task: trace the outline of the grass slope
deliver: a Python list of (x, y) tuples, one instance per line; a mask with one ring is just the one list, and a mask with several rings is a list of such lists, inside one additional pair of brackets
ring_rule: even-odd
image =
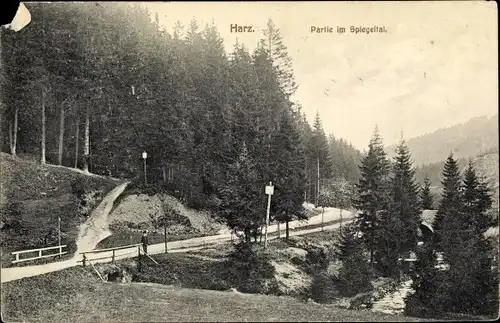
[(228, 321), (372, 321), (423, 321), (419, 319), (374, 313), (369, 311), (354, 311), (302, 302), (291, 298), (183, 288), (152, 284), (126, 284), (102, 283), (87, 269), (79, 267), (50, 274), (2, 284), (2, 320), (7, 321), (28, 321), (32, 322), (45, 321), (51, 322), (110, 321)]
[[(85, 219), (78, 214), (79, 199), (72, 193), (72, 183), (78, 179), (84, 182), (87, 192), (101, 191), (99, 196), (91, 206), (95, 207), (106, 194), (119, 183), (108, 178), (85, 175), (70, 169), (48, 165), (42, 165), (12, 157), (4, 153), (0, 153), (1, 173), (2, 200), (1, 208), (2, 220), (0, 233), (1, 237), (2, 267), (8, 266), (12, 257), (9, 252), (57, 245), (57, 235), (58, 217), (61, 218), (62, 243), (68, 245), (69, 252), (68, 257), (75, 251), (75, 242), (78, 232), (78, 227)], [(14, 214), (11, 207), (12, 202), (19, 202), (19, 214)], [(43, 263), (44, 259), (36, 262)]]

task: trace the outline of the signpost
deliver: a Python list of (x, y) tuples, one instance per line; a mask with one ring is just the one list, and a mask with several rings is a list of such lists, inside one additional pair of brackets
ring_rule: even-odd
[(142, 157), (144, 162), (144, 184), (147, 185), (147, 180), (146, 169), (146, 165), (147, 153), (145, 151), (142, 153)]
[(274, 191), (274, 186), (272, 186), (272, 182), (270, 182), (268, 186), (265, 187), (265, 194), (269, 195), (268, 196), (267, 210), (266, 217), (265, 235), (265, 239), (264, 248), (267, 248), (268, 240), (268, 228), (269, 224), (270, 210), (271, 196), (273, 195)]

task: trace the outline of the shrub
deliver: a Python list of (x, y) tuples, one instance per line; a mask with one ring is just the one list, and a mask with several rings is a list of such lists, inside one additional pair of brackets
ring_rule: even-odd
[(262, 293), (267, 294), (276, 292), (278, 285), (271, 282), (272, 283), (265, 282), (274, 279), (275, 269), (270, 262), (269, 256), (265, 254), (257, 254), (252, 248), (251, 243), (242, 242), (234, 246), (235, 250), (229, 254), (228, 260), (225, 263), (224, 270), (227, 275), (228, 281), (240, 291), (250, 293)]
[(330, 303), (334, 300), (340, 295), (336, 279), (325, 271), (322, 271), (314, 276), (310, 292), (311, 298), (315, 301), (319, 303)]
[(72, 193), (73, 194), (80, 200), (81, 200), (87, 191), (87, 179), (84, 175), (76, 177), (71, 183), (71, 187)]
[(344, 260), (342, 266), (339, 271), (338, 281), (340, 290), (343, 296), (351, 297), (357, 294), (369, 291), (373, 289), (370, 281), (372, 276), (371, 268), (365, 259), (363, 254), (359, 252), (355, 252), (351, 257)]
[(305, 271), (310, 274), (314, 274), (320, 271), (323, 271), (327, 269), (329, 264), (330, 260), (328, 253), (323, 248), (317, 247), (309, 247), (306, 255), (305, 266)]
[(2, 219), (3, 223), (2, 230), (13, 230), (11, 231), (18, 234), (22, 234), (25, 232), (21, 232), (22, 228), (20, 221), (23, 212), (23, 208), (21, 202), (14, 200), (10, 200), (7, 204), (2, 211)]

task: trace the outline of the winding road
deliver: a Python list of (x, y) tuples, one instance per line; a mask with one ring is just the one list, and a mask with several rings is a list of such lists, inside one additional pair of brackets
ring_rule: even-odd
[[(81, 264), (82, 258), (81, 252), (94, 250), (98, 243), (113, 233), (109, 232), (108, 221), (108, 216), (112, 209), (114, 201), (122, 194), (128, 184), (128, 182), (119, 185), (106, 195), (104, 199), (92, 213), (88, 220), (81, 226), (79, 235), (77, 241), (77, 251), (74, 257), (68, 260), (39, 265), (19, 267), (1, 268), (1, 281), (2, 283), (29, 277), (36, 276), (76, 266)], [(307, 220), (295, 221), (291, 221), (289, 224), (291, 231), (289, 236), (297, 236), (322, 231), (321, 227), (300, 230), (301, 227), (320, 224), (323, 218), (325, 225), (323, 230), (331, 230), (339, 227), (341, 223), (329, 224), (327, 223), (339, 220), (342, 211), (343, 218), (348, 222), (354, 217), (355, 213), (351, 211), (343, 210), (332, 208), (326, 208), (323, 216), (320, 214), (312, 217)], [(232, 236), (230, 232), (226, 231), (216, 235), (169, 242), (168, 245), (168, 251), (172, 253), (183, 252), (200, 249), (213, 244), (225, 242), (231, 240)], [(115, 260), (137, 257), (137, 250), (135, 246), (127, 249), (115, 250)], [(92, 263), (97, 263), (110, 262), (112, 255), (112, 251), (108, 251), (100, 253), (88, 255)], [(148, 246), (148, 253), (151, 255), (162, 253), (166, 250), (163, 243)], [(270, 233), (278, 231), (278, 225), (269, 225), (268, 232)], [(271, 240), (276, 239), (277, 235), (269, 238)]]

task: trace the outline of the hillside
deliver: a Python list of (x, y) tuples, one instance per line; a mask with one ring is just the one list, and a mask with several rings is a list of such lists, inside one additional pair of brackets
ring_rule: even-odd
[(125, 192), (109, 216), (109, 222), (112, 235), (100, 242), (98, 248), (106, 248), (135, 243), (141, 240), (142, 230), (148, 230), (149, 234), (150, 244), (159, 243), (164, 241), (163, 226), (158, 220), (166, 213), (170, 224), (167, 229), (167, 240), (170, 241), (208, 235), (215, 235), (221, 231), (228, 230), (226, 226), (217, 222), (207, 211), (197, 211), (186, 206), (173, 196), (166, 195), (162, 201), (159, 194), (150, 195), (144, 194), (132, 194)]
[(75, 250), (75, 241), (79, 226), (102, 199), (119, 182), (104, 177), (89, 175), (84, 175), (77, 170), (50, 165), (42, 165), (13, 157), (1, 152), (1, 202), (0, 209), (1, 215), (0, 232), (1, 236), (2, 266), (8, 265), (10, 260), (10, 252), (20, 250), (58, 245), (58, 216), (61, 220), (62, 244), (67, 244), (69, 249), (69, 257)]
[[(418, 165), (444, 161), (452, 151), (456, 158), (465, 158), (472, 157), (494, 151), (498, 151), (498, 114), (489, 117), (485, 116), (474, 118), (465, 123), (437, 130), (431, 133), (407, 140), (407, 144), (411, 152), (413, 161)], [(391, 158), (395, 155), (395, 145), (387, 147), (386, 151)]]

